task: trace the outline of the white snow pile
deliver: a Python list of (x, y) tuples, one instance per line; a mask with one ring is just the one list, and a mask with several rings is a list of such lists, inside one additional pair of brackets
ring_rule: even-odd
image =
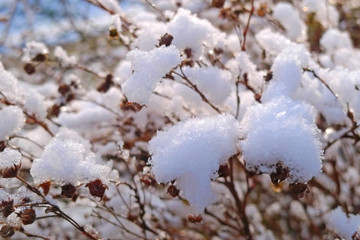
[(185, 67), (183, 70), (186, 76), (190, 79), (192, 83), (196, 85), (199, 89), (210, 101), (216, 104), (220, 104), (225, 101), (226, 98), (230, 95), (231, 91), (231, 84), (230, 86), (231, 75), (229, 72), (215, 67), (202, 67), (204, 68), (194, 67), (196, 68)]
[(286, 49), (276, 58), (272, 67), (273, 73), (273, 77), (261, 100), (263, 104), (258, 104), (248, 109), (242, 122), (242, 133), (245, 139), (242, 143), (243, 156), (248, 170), (259, 173), (266, 173), (270, 174), (276, 172), (276, 163), (281, 162), (290, 170), (288, 178), (290, 183), (294, 183), (298, 182), (305, 183), (320, 172), (321, 168), (322, 152), (320, 140), (318, 138), (318, 131), (315, 121), (315, 111), (311, 106), (304, 102), (292, 99), (294, 92), (300, 87), (301, 75), (301, 67), (307, 63), (308, 55), (299, 45)]
[(25, 62), (29, 62), (33, 60), (37, 55), (42, 54), (48, 54), (49, 52), (48, 48), (43, 43), (34, 41), (32, 41), (27, 43), (25, 48), (23, 50), (24, 54), (22, 60)]
[(181, 59), (179, 50), (174, 46), (164, 47), (166, 46), (162, 46), (152, 50), (148, 52), (141, 51), (136, 49), (131, 51), (127, 54), (127, 58), (131, 61), (133, 73), (130, 77), (122, 86), (123, 93), (127, 96), (128, 100), (132, 102), (136, 102), (140, 104), (147, 104), (150, 99), (152, 91), (156, 88), (157, 84), (161, 79), (164, 76), (180, 63)]
[(229, 157), (237, 153), (238, 131), (238, 123), (232, 115), (222, 115), (199, 119), (192, 119), (179, 123), (168, 130), (159, 132), (149, 143), (149, 151), (152, 155), (151, 163), (153, 172), (157, 181), (161, 183), (166, 183), (175, 180), (178, 188), (183, 192), (184, 196), (190, 203), (194, 212), (198, 214), (202, 213), (206, 207), (215, 200), (215, 195), (212, 190), (210, 184), (210, 180), (215, 178), (220, 165), (225, 164)]
[(360, 222), (360, 215), (348, 214), (348, 216), (342, 211), (341, 207), (338, 207), (332, 211), (329, 215), (328, 226), (329, 229), (332, 229), (336, 231), (339, 235), (347, 240), (351, 240), (354, 233), (359, 230)]
[(0, 141), (6, 140), (8, 137), (16, 133), (24, 126), (25, 122), (25, 116), (21, 108), (20, 108), (16, 106), (5, 106), (0, 112)]
[(2, 152), (0, 152), (0, 169), (4, 169), (13, 167), (15, 165), (19, 166), (20, 165), (21, 165), (22, 160), (22, 156), (19, 151), (18, 151), (11, 149), (7, 148)]
[(60, 46), (57, 46), (54, 51), (54, 54), (55, 56), (60, 62), (64, 67), (70, 66), (76, 64), (77, 61), (77, 57), (75, 56), (69, 56), (67, 52)]
[(95, 154), (90, 152), (87, 148), (89, 143), (75, 132), (66, 128), (62, 128), (46, 147), (40, 159), (35, 159), (32, 165), (31, 174), (33, 176), (35, 183), (41, 183), (50, 180), (60, 185), (69, 184), (77, 185), (78, 183), (89, 182), (96, 179), (99, 179), (106, 183), (106, 176), (110, 173), (110, 168), (95, 163)]
[(189, 11), (181, 8), (167, 26), (167, 32), (173, 36), (174, 38), (172, 43), (181, 50), (188, 48), (192, 50), (193, 55), (195, 59), (199, 58), (202, 52), (202, 46), (204, 45), (212, 49), (215, 47), (224, 45), (226, 37), (224, 33), (222, 33), (217, 29), (207, 20), (198, 18)]

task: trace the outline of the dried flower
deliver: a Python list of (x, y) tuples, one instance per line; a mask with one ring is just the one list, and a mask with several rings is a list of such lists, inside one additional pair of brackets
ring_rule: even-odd
[(36, 218), (36, 214), (34, 209), (30, 208), (29, 208), (25, 210), (20, 214), (20, 217), (22, 221), (23, 224), (26, 225), (32, 224), (35, 220)]
[(222, 8), (224, 6), (225, 0), (212, 0), (212, 6), (218, 8)]
[(146, 185), (149, 186), (155, 186), (157, 182), (156, 181), (152, 175), (148, 174), (144, 174), (143, 176), (142, 174), (141, 181), (142, 182)]
[(180, 190), (175, 187), (174, 185), (170, 185), (167, 190), (168, 193), (173, 197), (177, 197), (179, 194)]
[(295, 194), (297, 197), (301, 198), (305, 195), (304, 194), (305, 191), (309, 192), (309, 190), (307, 186), (307, 184), (299, 182), (295, 183), (289, 184), (289, 188), (291, 192)]
[(26, 63), (28, 64), (25, 64), (24, 69), (26, 73), (30, 75), (36, 72), (36, 69), (34, 65), (30, 63)]
[(0, 232), (0, 236), (3, 238), (9, 238), (14, 235), (15, 232), (13, 227), (12, 227), (8, 225), (3, 225), (1, 228)]
[(6, 217), (8, 216), (14, 211), (13, 204), (14, 201), (12, 199), (7, 201), (2, 201), (0, 204), (0, 212), (2, 212), (3, 216)]
[(11, 178), (16, 177), (19, 170), (21, 166), (21, 162), (20, 164), (12, 164), (14, 165), (10, 167), (6, 167), (2, 169), (1, 170), (1, 174), (3, 178)]
[(198, 223), (202, 221), (202, 216), (200, 215), (188, 215), (188, 220), (192, 223)]
[(164, 33), (166, 34), (162, 36), (159, 41), (159, 47), (163, 45), (165, 45), (167, 47), (171, 45), (173, 38), (173, 36), (167, 33)]
[(104, 194), (106, 189), (108, 189), (108, 186), (102, 183), (103, 182), (99, 179), (95, 179), (97, 180), (91, 181), (91, 182), (86, 184), (85, 187), (88, 187), (91, 195), (95, 197), (98, 197), (103, 198)]
[(68, 198), (72, 198), (74, 194), (76, 191), (76, 187), (74, 185), (70, 184), (65, 184), (67, 185), (63, 185), (62, 188), (61, 195), (62, 195)]
[(272, 183), (276, 185), (277, 184), (283, 181), (287, 178), (289, 174), (289, 170), (287, 166), (286, 166), (280, 161), (276, 163), (276, 169), (274, 173), (273, 171), (270, 175)]

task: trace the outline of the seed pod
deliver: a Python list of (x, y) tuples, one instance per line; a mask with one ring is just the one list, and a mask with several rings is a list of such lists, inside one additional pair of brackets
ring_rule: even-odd
[(76, 191), (76, 187), (74, 185), (70, 184), (65, 184), (67, 185), (63, 185), (62, 188), (61, 195), (62, 195), (68, 198), (72, 198), (74, 194)]
[(4, 217), (5, 217), (9, 216), (13, 211), (14, 213), (13, 202), (14, 202), (12, 199), (7, 201), (2, 201), (0, 204), (0, 213), (1, 211)]
[(180, 190), (175, 187), (174, 185), (170, 185), (167, 190), (168, 193), (173, 197), (177, 197), (179, 194)]
[(171, 45), (173, 38), (173, 36), (167, 33), (164, 33), (166, 34), (162, 36), (159, 41), (159, 47), (163, 45), (165, 45), (167, 47)]
[(117, 38), (119, 36), (118, 32), (116, 28), (110, 28), (109, 31), (109, 37), (112, 39)]
[(26, 73), (30, 75), (36, 72), (36, 69), (34, 65), (30, 63), (26, 63), (28, 64), (25, 64), (24, 69)]
[(97, 180), (91, 181), (91, 182), (86, 184), (85, 187), (88, 187), (91, 195), (95, 197), (100, 197), (102, 199), (104, 195), (106, 189), (108, 189), (108, 186), (102, 183), (103, 182), (99, 179), (95, 179)]
[(36, 214), (34, 209), (30, 208), (25, 210), (20, 214), (20, 218), (21, 218), (23, 224), (26, 225), (32, 224), (35, 220), (36, 218)]
[(13, 166), (11, 167), (7, 167), (1, 170), (1, 174), (3, 178), (11, 178), (16, 177), (19, 170), (21, 166), (21, 164), (13, 164)]
[(188, 215), (188, 220), (192, 223), (198, 223), (202, 221), (202, 216), (200, 215)]
[(112, 86), (114, 85), (113, 76), (112, 74), (108, 74), (105, 78), (105, 81), (99, 85), (97, 89), (99, 92), (103, 92), (104, 93), (108, 91), (111, 87)]
[(304, 195), (304, 191), (309, 192), (309, 188), (308, 190), (307, 184), (298, 182), (299, 183), (295, 183), (289, 184), (289, 188), (291, 192), (295, 194), (297, 197), (302, 198)]
[(8, 225), (3, 225), (1, 228), (0, 232), (0, 236), (3, 238), (9, 238), (14, 235), (15, 232), (13, 227), (12, 227)]
[(287, 166), (286, 166), (280, 161), (276, 163), (276, 169), (274, 173), (273, 171), (270, 175), (272, 183), (276, 185), (283, 181), (287, 178), (289, 174), (289, 170)]
[(218, 8), (222, 8), (224, 6), (225, 0), (212, 0), (212, 6)]
[(39, 62), (44, 62), (46, 59), (46, 55), (39, 53), (41, 54), (38, 54), (31, 60)]

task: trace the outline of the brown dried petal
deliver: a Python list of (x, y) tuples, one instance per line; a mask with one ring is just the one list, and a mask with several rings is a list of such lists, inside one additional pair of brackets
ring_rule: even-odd
[(188, 220), (192, 223), (198, 223), (202, 221), (202, 216), (200, 215), (188, 215)]
[(21, 218), (23, 224), (26, 225), (32, 224), (35, 220), (36, 218), (36, 214), (34, 209), (30, 208), (25, 210), (20, 214), (20, 218)]
[(165, 45), (167, 47), (171, 45), (173, 38), (173, 36), (167, 33), (164, 33), (166, 34), (162, 36), (159, 41), (159, 46)]
[(51, 183), (50, 181), (46, 181), (46, 182), (40, 184), (39, 187), (41, 187), (43, 190), (44, 195), (46, 196), (49, 192), (51, 184)]
[(3, 238), (9, 238), (14, 235), (15, 232), (13, 227), (12, 227), (8, 225), (3, 225), (1, 228), (0, 232), (0, 236)]
[(10, 215), (14, 210), (13, 205), (13, 200), (8, 200), (10, 201), (2, 201), (0, 204), (0, 212), (2, 212), (3, 216), (6, 217)]
[(86, 184), (85, 187), (88, 187), (91, 195), (95, 197), (100, 197), (101, 199), (104, 195), (106, 189), (108, 189), (108, 186), (102, 183), (103, 182), (99, 179), (95, 179), (97, 180), (91, 181), (91, 182)]
[(8, 167), (1, 170), (1, 174), (3, 178), (11, 178), (16, 177), (19, 170), (21, 166), (21, 164), (16, 165), (15, 163), (12, 167)]
[(63, 185), (62, 188), (61, 195), (62, 195), (68, 198), (72, 198), (74, 194), (76, 191), (76, 187), (74, 185), (70, 184), (65, 184), (67, 185)]
[(167, 190), (168, 193), (173, 197), (177, 197), (179, 194), (180, 190), (175, 187), (174, 185), (170, 185)]

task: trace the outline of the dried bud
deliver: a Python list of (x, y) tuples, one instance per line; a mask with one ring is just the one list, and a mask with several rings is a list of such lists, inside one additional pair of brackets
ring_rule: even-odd
[(0, 232), (0, 236), (3, 238), (9, 238), (14, 235), (15, 232), (13, 227), (12, 227), (8, 225), (3, 225), (1, 228)]
[(85, 187), (88, 187), (91, 195), (95, 197), (98, 197), (103, 198), (104, 194), (106, 189), (108, 189), (108, 186), (102, 183), (103, 182), (99, 179), (95, 179), (97, 180), (91, 181), (91, 182), (86, 184)]
[(67, 185), (63, 185), (61, 189), (61, 195), (62, 195), (68, 198), (72, 198), (74, 194), (76, 191), (76, 187), (74, 185), (70, 184), (65, 184)]
[(11, 178), (16, 177), (19, 170), (21, 166), (21, 164), (13, 164), (13, 166), (12, 167), (8, 167), (1, 169), (1, 174), (3, 178)]
[(105, 81), (101, 84), (100, 85), (97, 89), (99, 92), (103, 92), (103, 93), (107, 92), (110, 88), (110, 87), (114, 85), (114, 83), (112, 79), (113, 79), (113, 75), (112, 74), (108, 74), (105, 79)]
[(50, 108), (49, 107), (48, 111), (49, 116), (53, 116), (56, 117), (60, 114), (60, 106), (61, 105), (55, 104)]
[(192, 49), (190, 48), (186, 48), (185, 47), (184, 52), (187, 58), (191, 58), (192, 56)]
[(173, 38), (173, 36), (167, 33), (164, 33), (166, 34), (162, 36), (159, 41), (159, 46), (165, 45), (167, 47), (171, 45)]
[(58, 91), (61, 95), (65, 96), (68, 92), (70, 92), (71, 89), (69, 85), (63, 84), (61, 84), (58, 89)]
[(198, 223), (202, 221), (202, 216), (200, 215), (188, 215), (188, 220), (192, 223)]
[(225, 0), (212, 0), (212, 6), (216, 8), (222, 8), (224, 6)]
[(13, 205), (13, 200), (9, 200), (7, 201), (2, 201), (0, 204), (0, 212), (2, 212), (3, 216), (6, 217), (10, 215), (14, 210)]
[(30, 63), (26, 63), (28, 64), (25, 64), (24, 69), (26, 73), (30, 75), (36, 72), (36, 69), (34, 65)]
[(143, 107), (143, 106), (137, 103), (133, 102), (126, 102), (122, 105), (122, 109), (124, 110), (128, 110), (136, 112), (139, 112)]
[(110, 28), (109, 31), (109, 37), (112, 39), (117, 38), (119, 36), (118, 32), (116, 28)]
[(272, 71), (268, 71), (268, 72), (264, 77), (265, 82), (269, 82), (273, 77), (273, 72)]
[(156, 181), (153, 176), (152, 176), (149, 174), (145, 174), (143, 176), (142, 174), (141, 181), (142, 182), (146, 185), (149, 186), (154, 186), (156, 185)]
[(230, 170), (227, 164), (223, 164), (225, 165), (221, 165), (218, 170), (218, 173), (219, 177), (224, 177), (224, 178), (230, 175)]
[(178, 196), (180, 191), (179, 192), (179, 188), (178, 190), (174, 185), (170, 185), (167, 190), (167, 191), (172, 197), (176, 197)]
[(302, 198), (304, 196), (304, 192), (306, 191), (309, 192), (309, 190), (307, 186), (307, 184), (298, 182), (299, 183), (295, 183), (289, 184), (289, 188), (291, 192), (295, 194), (297, 197)]
[(20, 218), (21, 218), (23, 224), (26, 225), (32, 224), (35, 220), (36, 218), (36, 214), (34, 209), (30, 208), (25, 210), (20, 214)]
[(41, 187), (43, 190), (43, 192), (45, 196), (48, 194), (51, 186), (51, 182), (49, 181), (47, 181), (42, 183), (38, 186)]
[(31, 60), (39, 62), (44, 62), (46, 59), (46, 55), (45, 54), (41, 54), (41, 53), (37, 55)]
[(287, 178), (289, 174), (289, 170), (287, 166), (283, 166), (285, 165), (280, 161), (276, 163), (276, 169), (274, 173), (273, 171), (270, 175), (272, 183), (276, 185), (283, 181)]

